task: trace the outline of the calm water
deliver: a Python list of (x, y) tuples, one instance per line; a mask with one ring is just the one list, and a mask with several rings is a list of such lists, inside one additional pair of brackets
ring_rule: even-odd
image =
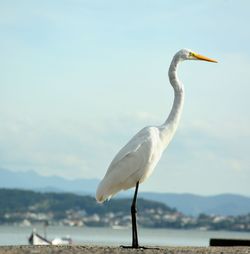
[[(209, 231), (187, 230), (150, 229), (141, 229), (139, 231), (139, 236), (140, 244), (145, 245), (157, 245), (180, 246), (208, 246), (209, 242), (209, 238), (213, 237), (234, 238), (250, 239), (250, 233), (231, 232), (219, 231)], [(60, 237), (69, 235), (75, 244), (86, 244), (109, 245), (122, 245), (130, 244), (131, 240), (131, 230), (129, 229), (94, 228), (82, 227), (83, 228), (77, 227), (51, 226), (47, 229), (47, 235), (50, 240), (56, 237)], [(6, 226), (0, 226), (0, 245), (11, 245), (28, 244), (27, 240), (32, 230), (32, 227)], [(43, 235), (43, 226), (36, 226), (37, 232)]]

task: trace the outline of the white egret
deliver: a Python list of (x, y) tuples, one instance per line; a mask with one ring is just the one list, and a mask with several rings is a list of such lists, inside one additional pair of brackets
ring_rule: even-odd
[(170, 82), (174, 90), (174, 102), (170, 113), (167, 119), (162, 125), (145, 127), (140, 131), (120, 150), (111, 163), (103, 179), (97, 188), (96, 197), (97, 202), (101, 203), (110, 198), (121, 190), (126, 190), (133, 187), (136, 187), (131, 207), (132, 227), (132, 248), (139, 248), (137, 233), (136, 212), (136, 201), (139, 184), (143, 182), (151, 175), (163, 152), (173, 137), (179, 123), (184, 101), (184, 89), (182, 84), (177, 77), (177, 68), (179, 63), (185, 60), (202, 60), (212, 62), (217, 62), (217, 61), (198, 54), (186, 49), (183, 49), (175, 54), (171, 63), (168, 74)]

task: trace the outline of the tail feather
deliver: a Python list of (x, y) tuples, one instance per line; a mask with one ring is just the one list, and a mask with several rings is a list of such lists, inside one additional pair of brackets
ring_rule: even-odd
[(105, 189), (105, 185), (103, 181), (101, 181), (97, 189), (96, 194), (96, 199), (98, 203), (102, 203), (106, 200), (108, 200), (113, 196), (109, 191), (106, 187)]

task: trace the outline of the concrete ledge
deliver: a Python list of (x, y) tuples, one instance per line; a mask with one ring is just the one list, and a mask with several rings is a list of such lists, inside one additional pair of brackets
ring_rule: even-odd
[(208, 245), (213, 246), (225, 246), (223, 247), (228, 246), (250, 246), (250, 240), (244, 239), (229, 239), (217, 238), (213, 238), (211, 239), (210, 240), (210, 244)]
[(157, 248), (150, 247), (150, 249), (125, 249), (120, 247), (96, 246), (82, 246), (78, 245), (62, 246), (30, 246), (0, 246), (0, 254), (61, 254), (93, 254), (97, 254), (102, 253), (109, 254), (114, 254), (137, 253), (158, 254), (162, 253), (167, 254), (232, 254), (243, 254), (250, 253), (250, 247), (155, 247)]

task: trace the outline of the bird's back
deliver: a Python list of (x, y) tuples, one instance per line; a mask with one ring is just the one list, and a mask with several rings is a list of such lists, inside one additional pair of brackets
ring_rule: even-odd
[(101, 182), (98, 187), (96, 195), (97, 201), (102, 202), (115, 194), (121, 190), (125, 190), (134, 187), (138, 181), (143, 182), (152, 172), (156, 164), (159, 160), (163, 150), (160, 138), (159, 129), (158, 127), (145, 127), (140, 131), (120, 150), (111, 163), (108, 169), (106, 174)]

